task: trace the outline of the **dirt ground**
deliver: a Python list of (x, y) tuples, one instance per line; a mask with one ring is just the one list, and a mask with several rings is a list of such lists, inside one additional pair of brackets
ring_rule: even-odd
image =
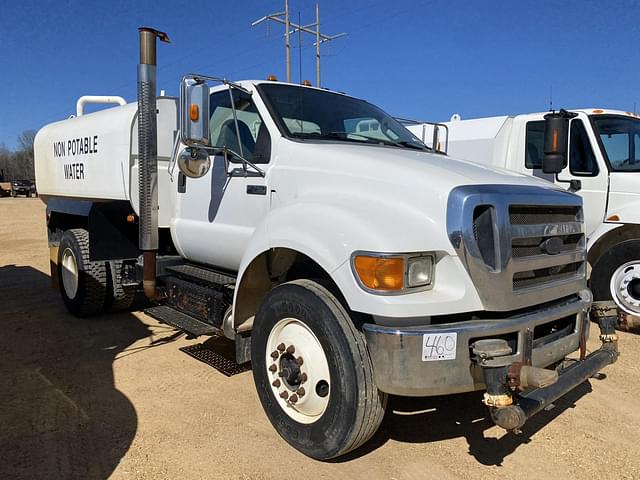
[[(269, 424), (255, 393), (250, 371), (228, 378), (177, 349), (197, 340), (170, 339), (174, 331), (139, 312), (109, 315), (89, 320), (79, 320), (66, 313), (58, 293), (51, 289), (43, 203), (38, 199), (0, 198), (0, 412), (0, 479), (138, 479), (306, 479), (475, 479), (546, 478), (569, 479), (608, 478), (640, 478), (640, 336), (620, 333), (621, 360), (605, 370), (606, 379), (587, 382), (526, 424), (522, 435), (506, 434), (490, 424), (478, 393), (431, 399), (392, 399), (381, 429), (369, 443), (347, 457), (328, 464), (311, 460), (289, 447)], [(595, 327), (588, 348), (598, 348)]]

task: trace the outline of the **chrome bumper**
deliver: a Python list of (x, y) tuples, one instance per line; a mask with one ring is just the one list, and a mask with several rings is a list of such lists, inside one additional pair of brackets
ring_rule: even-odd
[[(470, 347), (474, 340), (507, 336), (516, 339), (514, 354), (506, 358), (513, 362), (525, 361), (528, 355), (533, 366), (544, 367), (562, 359), (579, 348), (581, 336), (587, 337), (589, 325), (587, 313), (592, 301), (590, 290), (582, 290), (577, 297), (528, 313), (506, 318), (474, 320), (453, 323), (405, 327), (387, 327), (369, 323), (362, 325), (374, 369), (376, 384), (381, 391), (402, 396), (427, 396), (457, 393), (485, 389), (482, 368), (472, 361)], [(422, 360), (424, 337), (434, 338), (445, 333), (456, 333), (455, 359), (427, 361)], [(570, 316), (575, 316), (574, 329), (561, 338), (546, 337), (536, 338), (535, 327)]]

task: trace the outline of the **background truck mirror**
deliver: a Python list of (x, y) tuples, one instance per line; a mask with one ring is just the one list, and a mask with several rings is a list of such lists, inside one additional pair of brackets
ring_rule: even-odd
[(182, 142), (190, 146), (209, 145), (209, 87), (207, 83), (199, 79), (187, 78), (183, 78), (181, 88), (181, 131), (180, 131)]
[(555, 174), (560, 173), (567, 165), (567, 151), (569, 128), (569, 120), (577, 115), (562, 109), (558, 112), (552, 112), (544, 116), (545, 121), (544, 138), (544, 154), (542, 165), (543, 172)]

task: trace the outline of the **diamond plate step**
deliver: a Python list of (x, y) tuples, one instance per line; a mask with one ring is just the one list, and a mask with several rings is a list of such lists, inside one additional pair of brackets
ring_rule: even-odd
[(205, 343), (191, 345), (180, 348), (181, 351), (206, 364), (211, 366), (228, 377), (251, 370), (251, 363), (247, 362), (242, 364), (237, 364), (233, 359), (234, 353), (233, 342), (223, 337), (209, 339)]
[(223, 273), (208, 269), (192, 265), (176, 265), (166, 267), (166, 271), (185, 277), (201, 281), (206, 283), (218, 285), (232, 285), (236, 283), (236, 278), (232, 276)]
[(203, 335), (214, 335), (222, 331), (212, 325), (208, 324), (186, 314), (176, 310), (169, 306), (156, 306), (144, 310), (145, 313), (163, 323), (170, 325), (186, 332), (195, 337)]

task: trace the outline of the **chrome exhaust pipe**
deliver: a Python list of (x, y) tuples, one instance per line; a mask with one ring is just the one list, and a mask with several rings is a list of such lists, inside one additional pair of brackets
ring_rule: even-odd
[(156, 77), (156, 39), (169, 43), (169, 39), (166, 33), (145, 27), (139, 27), (140, 59), (138, 67), (138, 170), (139, 204), (139, 247), (143, 254), (143, 286), (145, 295), (150, 299), (156, 298), (156, 257), (159, 244), (158, 236), (158, 197), (157, 158)]

